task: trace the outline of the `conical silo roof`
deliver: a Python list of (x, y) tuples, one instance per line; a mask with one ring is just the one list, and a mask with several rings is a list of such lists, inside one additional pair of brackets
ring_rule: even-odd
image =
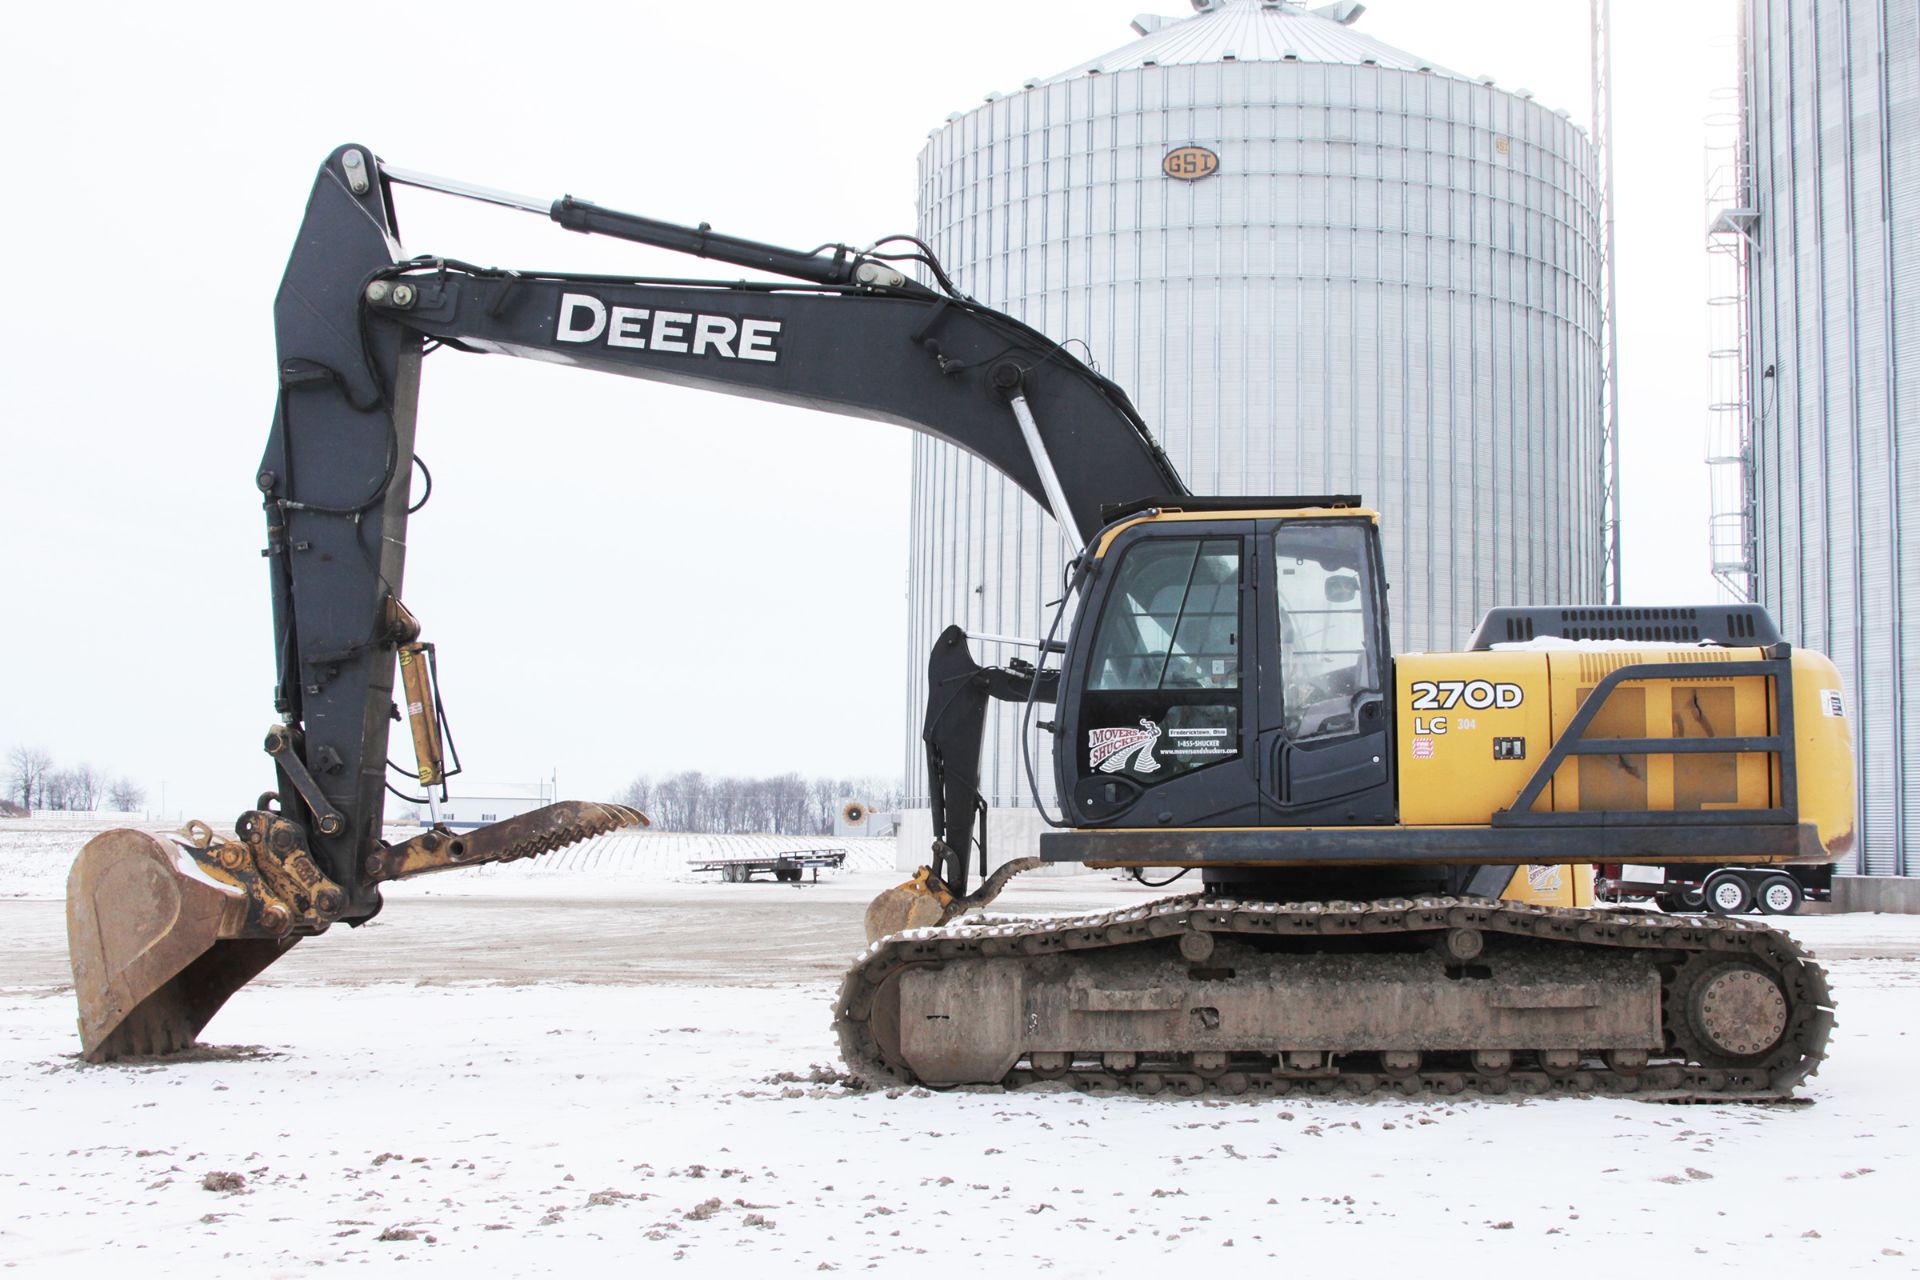
[(1313, 9), (1284, 0), (1205, 0), (1190, 17), (1159, 18), (1143, 14), (1140, 25), (1162, 24), (1138, 40), (1041, 81), (1045, 83), (1093, 73), (1110, 73), (1146, 67), (1220, 62), (1225, 60), (1368, 65), (1464, 78), (1425, 59), (1374, 39), (1330, 15), (1362, 6), (1323, 5)]

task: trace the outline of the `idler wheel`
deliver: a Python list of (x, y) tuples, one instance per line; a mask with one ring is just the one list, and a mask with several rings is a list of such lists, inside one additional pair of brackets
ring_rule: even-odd
[(1688, 1011), (1693, 1028), (1709, 1050), (1729, 1058), (1751, 1058), (1764, 1053), (1778, 1044), (1787, 1026), (1788, 1002), (1778, 985), (1762, 971), (1742, 966), (1729, 966), (1704, 977), (1691, 991)]

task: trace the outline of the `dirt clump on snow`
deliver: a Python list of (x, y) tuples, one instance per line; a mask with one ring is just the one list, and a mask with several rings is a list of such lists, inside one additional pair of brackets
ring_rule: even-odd
[(86, 1061), (77, 1053), (68, 1056), (66, 1065), (74, 1069), (106, 1071), (121, 1070), (155, 1071), (186, 1064), (217, 1062), (264, 1062), (282, 1059), (286, 1054), (260, 1045), (195, 1045), (163, 1055), (131, 1055), (118, 1058), (110, 1062), (92, 1063)]
[[(798, 1085), (805, 1084), (838, 1088), (848, 1093), (866, 1093), (873, 1087), (863, 1078), (830, 1064), (812, 1063), (804, 1074), (783, 1070), (762, 1078), (761, 1082), (770, 1085)], [(787, 1097), (804, 1096), (804, 1091), (789, 1089), (782, 1094)], [(813, 1096), (824, 1096), (817, 1093)]]

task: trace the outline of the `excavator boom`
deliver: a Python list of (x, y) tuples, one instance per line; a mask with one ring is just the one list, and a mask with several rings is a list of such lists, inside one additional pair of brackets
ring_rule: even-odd
[[(302, 937), (374, 917), (387, 880), (539, 853), (646, 819), (623, 807), (568, 801), (463, 835), (437, 828), (396, 846), (383, 839), (398, 656), (423, 780), (442, 778), (427, 647), (402, 599), (420, 376), (427, 345), (541, 360), (888, 422), (930, 434), (982, 457), (1074, 529), (1098, 529), (1102, 504), (1187, 491), (1123, 392), (1041, 333), (955, 293), (915, 284), (884, 258), (838, 246), (814, 254), (620, 212), (569, 197), (546, 202), (385, 166), (365, 146), (344, 145), (320, 167), (275, 303), (278, 391), (269, 439), (254, 479), (265, 510), (276, 669), (275, 722), (264, 737), (278, 780), (225, 840), (200, 824), (171, 844), (137, 831), (110, 831), (83, 849), (69, 880), (69, 928), (85, 1051), (95, 1059), (188, 1046), (225, 999)], [(574, 232), (611, 236), (786, 277), (763, 282), (584, 276), (487, 268), (439, 258), (399, 258), (394, 187), (420, 187), (535, 212)], [(978, 786), (975, 768), (943, 768), (937, 744), (933, 764), (949, 815), (937, 896), (916, 894), (901, 908), (937, 922), (965, 902)]]

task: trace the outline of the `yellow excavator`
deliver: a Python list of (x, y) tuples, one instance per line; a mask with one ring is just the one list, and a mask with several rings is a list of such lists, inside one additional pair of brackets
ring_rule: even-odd
[[(69, 926), (84, 1053), (94, 1061), (185, 1049), (227, 998), (300, 939), (373, 918), (386, 881), (532, 855), (647, 820), (623, 806), (568, 801), (465, 833), (438, 824), (399, 844), (382, 837), (390, 723), (405, 715), (428, 796), (449, 772), (431, 647), (402, 600), (417, 396), (427, 350), (513, 355), (851, 414), (927, 432), (980, 456), (1048, 508), (1075, 550), (1066, 595), (1033, 662), (981, 667), (958, 626), (935, 643), (924, 729), (935, 836), (929, 865), (871, 906), (868, 948), (846, 974), (835, 1009), (842, 1054), (867, 1078), (938, 1086), (1063, 1080), (1082, 1089), (1153, 1092), (1620, 1092), (1648, 1098), (1781, 1098), (1818, 1067), (1833, 1020), (1825, 974), (1787, 934), (1755, 922), (1592, 907), (1590, 864), (1828, 864), (1851, 848), (1854, 802), (1849, 731), (1833, 664), (1784, 643), (1763, 611), (1748, 606), (1496, 608), (1464, 653), (1391, 656), (1379, 522), (1356, 495), (1209, 498), (1189, 492), (1124, 393), (1046, 336), (959, 293), (926, 247), (910, 237), (802, 252), (622, 213), (569, 197), (547, 202), (398, 168), (351, 144), (322, 165), (275, 305), (280, 393), (256, 483), (264, 504), (278, 684), (265, 746), (276, 780), (224, 837), (197, 823), (173, 839), (109, 831), (82, 850), (69, 881)], [(680, 251), (780, 277), (768, 283), (573, 276), (398, 255), (393, 193), (411, 185), (539, 213), (566, 228)], [(1038, 855), (992, 867), (977, 776), (985, 715), (998, 699), (1049, 740), (1054, 794)], [(1068, 920), (981, 915), (1013, 875), (1045, 861), (1199, 874), (1195, 893)]]

